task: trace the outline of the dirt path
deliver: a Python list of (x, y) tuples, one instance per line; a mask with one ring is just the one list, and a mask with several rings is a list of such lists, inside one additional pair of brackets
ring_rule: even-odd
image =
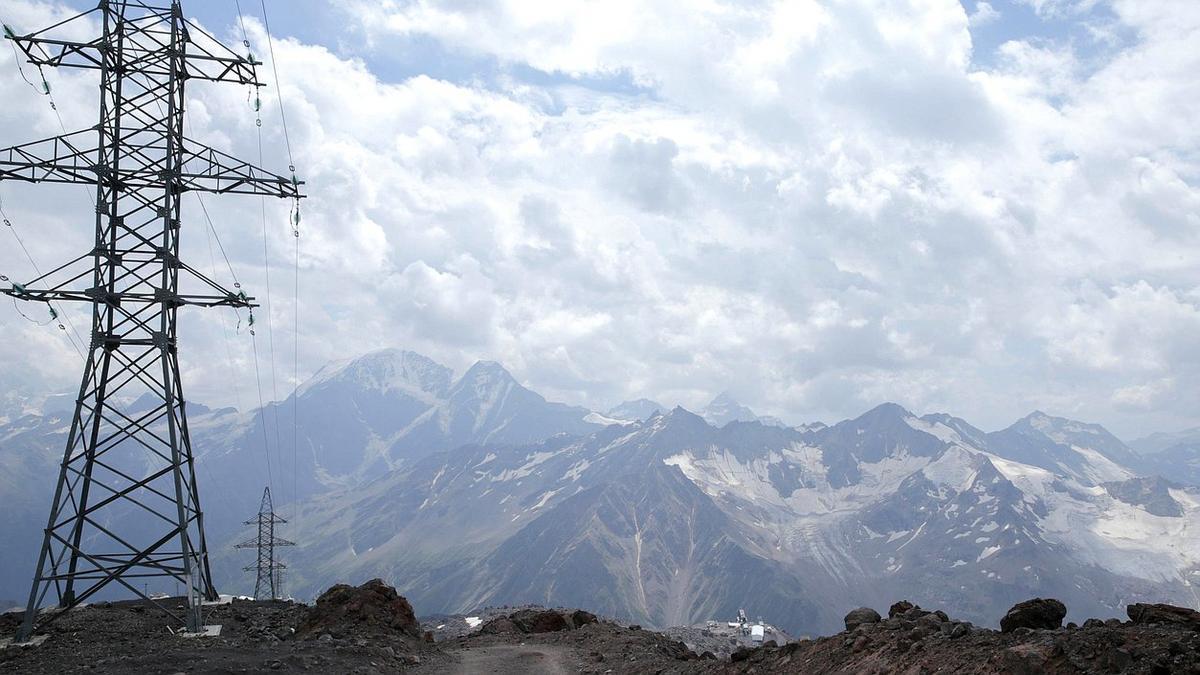
[(572, 661), (570, 649), (562, 646), (531, 644), (527, 645), (493, 645), (472, 647), (450, 651), (449, 655), (456, 659), (455, 664), (435, 665), (417, 670), (416, 673), (445, 675), (506, 674), (564, 675), (576, 671), (569, 665)]

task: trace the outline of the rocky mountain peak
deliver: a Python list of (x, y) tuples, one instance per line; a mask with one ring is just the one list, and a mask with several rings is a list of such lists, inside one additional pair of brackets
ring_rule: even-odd
[(1137, 477), (1124, 481), (1103, 483), (1103, 488), (1114, 498), (1127, 504), (1140, 507), (1152, 515), (1167, 517), (1181, 517), (1184, 512), (1180, 504), (1170, 494), (1170, 489), (1180, 487), (1159, 476)]
[(608, 418), (625, 421), (633, 421), (646, 420), (656, 413), (667, 410), (666, 407), (654, 401), (644, 398), (640, 398), (629, 401), (625, 401), (609, 410), (604, 414)]
[(704, 409), (700, 414), (704, 419), (715, 426), (720, 427), (734, 421), (756, 421), (759, 417), (749, 408), (742, 405), (734, 398), (730, 392), (725, 391), (714, 398)]
[(855, 421), (865, 422), (871, 424), (877, 424), (883, 422), (902, 422), (907, 418), (915, 416), (901, 405), (893, 402), (885, 402), (878, 405), (859, 416)]
[(664, 415), (667, 424), (677, 426), (686, 426), (695, 428), (708, 427), (712, 425), (700, 415), (699, 415), (682, 407), (677, 405)]
[(1080, 422), (1036, 411), (1003, 430), (987, 434), (988, 443), (1001, 457), (1054, 471), (1065, 471), (1072, 477), (1091, 485), (1097, 485), (1104, 482), (1125, 480), (1133, 475), (1130, 468), (1138, 465), (1138, 459), (1128, 447), (1100, 425)]
[(419, 353), (392, 348), (371, 352), (354, 359), (328, 364), (297, 389), (297, 395), (304, 396), (319, 388), (332, 385), (344, 385), (365, 391), (391, 392), (396, 390), (442, 396), (449, 388), (453, 373), (450, 369)]
[(1083, 435), (1101, 437), (1111, 437), (1108, 431), (1098, 424), (1087, 423), (1047, 414), (1039, 410), (1036, 410), (1013, 424), (1011, 428), (1036, 431), (1054, 440), (1062, 442), (1072, 436)]
[(461, 381), (466, 382), (478, 382), (501, 383), (516, 382), (511, 373), (498, 362), (487, 360), (482, 360), (474, 363), (462, 376)]

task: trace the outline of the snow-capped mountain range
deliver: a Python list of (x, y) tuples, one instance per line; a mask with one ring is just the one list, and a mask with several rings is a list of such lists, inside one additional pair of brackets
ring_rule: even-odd
[[(1200, 574), (1200, 490), (1184, 468), (1197, 459), (1184, 438), (1168, 444), (1174, 453), (1138, 454), (1100, 427), (1037, 413), (990, 434), (947, 414), (918, 415), (885, 403), (850, 421), (793, 427), (760, 418), (724, 394), (699, 415), (640, 399), (601, 413), (550, 402), (516, 382), (499, 364), (480, 362), (456, 379), (451, 371), (415, 353), (391, 350), (328, 366), (283, 402), (258, 411), (204, 410), (191, 418), (215, 571), (220, 586), (241, 592), (253, 582), (240, 573), (244, 555), (229, 549), (265, 480), (263, 438), (271, 442), (276, 417), (289, 438), (294, 410), (299, 410), (295, 461), (274, 468), (288, 537), (300, 544), (287, 552), (290, 592), (306, 599), (331, 583), (383, 576), (426, 612), (471, 610), (487, 604), (532, 602), (581, 606), (648, 625), (665, 626), (731, 615), (740, 607), (797, 633), (834, 630), (847, 608), (907, 597), (988, 624), (1015, 601), (1038, 595), (1062, 598), (1074, 617), (1117, 615), (1129, 601), (1200, 603), (1191, 584)], [(24, 414), (0, 426), (0, 496), (10, 515), (0, 526), (0, 540), (25, 544), (0, 549), (0, 597), (21, 597), (28, 580), (65, 433), (63, 414)]]

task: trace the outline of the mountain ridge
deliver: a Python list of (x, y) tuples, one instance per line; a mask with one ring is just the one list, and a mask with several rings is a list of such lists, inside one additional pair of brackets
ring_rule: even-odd
[[(460, 376), (417, 353), (389, 350), (326, 367), (285, 401), (252, 411), (215, 410), (193, 416), (192, 427), (219, 585), (242, 586), (241, 558), (228, 549), (263, 482), (261, 438), (268, 421), (291, 427), (292, 404), (299, 403), (298, 435), (304, 452), (295, 454), (296, 488), (282, 487), (278, 503), (289, 519), (291, 589), (301, 595), (348, 577), (384, 576), (432, 611), (466, 611), (479, 602), (584, 604), (648, 625), (721, 616), (747, 605), (796, 631), (825, 630), (839, 620), (828, 608), (869, 604), (903, 595), (947, 606), (968, 617), (990, 615), (1023, 596), (1056, 593), (1083, 614), (1115, 613), (1130, 600), (1181, 596), (1200, 561), (1189, 551), (1200, 548), (1200, 495), (1192, 484), (1141, 479), (1143, 459), (1101, 427), (1033, 412), (1003, 430), (987, 433), (948, 413), (917, 414), (890, 402), (834, 424), (790, 427), (734, 418), (719, 426), (688, 409), (635, 400), (629, 410), (654, 410), (640, 419), (596, 423), (591, 410), (546, 401), (494, 362), (479, 361)], [(0, 524), (0, 535), (11, 541), (35, 541), (63, 434), (59, 418), (28, 415), (0, 426), (0, 492), (18, 522)], [(20, 597), (32, 552), (0, 552), (0, 595)]]

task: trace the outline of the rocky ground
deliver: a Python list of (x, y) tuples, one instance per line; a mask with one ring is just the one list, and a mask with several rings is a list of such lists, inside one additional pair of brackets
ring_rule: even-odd
[[(710, 652), (720, 659), (727, 659), (739, 649), (752, 648), (756, 646), (750, 634), (742, 634), (740, 627), (732, 626), (725, 622), (709, 622), (690, 626), (677, 626), (666, 629), (662, 632), (672, 639), (684, 642), (689, 648), (698, 653)], [(766, 626), (764, 636), (766, 640), (772, 640), (779, 644), (785, 644), (794, 640), (775, 626)]]
[(792, 673), (901, 673), (912, 675), (939, 673), (1132, 673), (1162, 675), (1177, 673), (1200, 673), (1200, 613), (1164, 605), (1130, 605), (1130, 621), (1089, 619), (1082, 627), (1071, 624), (1060, 626), (1066, 611), (1059, 601), (1038, 599), (1018, 604), (1001, 621), (1002, 631), (981, 628), (904, 603), (894, 605), (885, 620), (871, 610), (856, 610), (847, 615), (847, 631), (833, 636), (735, 653), (730, 663), (720, 666), (723, 673), (775, 672)]
[[(726, 659), (692, 638), (710, 627), (667, 634), (619, 624), (582, 611), (531, 607), (489, 609), (469, 617), (431, 617), (422, 625), (405, 599), (379, 581), (358, 587), (334, 586), (311, 607), (292, 603), (239, 601), (207, 608), (206, 622), (223, 625), (219, 638), (185, 638), (172, 634), (163, 613), (141, 602), (101, 603), (64, 614), (46, 628), (49, 639), (39, 646), (0, 649), (0, 673), (222, 673), (280, 671), (359, 673), (681, 673), (968, 673), (1200, 673), (1200, 612), (1164, 605), (1131, 605), (1128, 622), (1114, 619), (1061, 626), (1066, 610), (1057, 600), (1037, 599), (1019, 604), (1000, 620), (1001, 630), (978, 627), (904, 602), (894, 604), (886, 618), (866, 607), (847, 613), (845, 632), (823, 638), (736, 648)], [(19, 616), (0, 614), (0, 639), (15, 632)]]
[[(409, 607), (407, 624), (394, 618), (404, 613), (394, 600), (408, 604), (389, 588), (391, 599), (375, 585), (365, 583), (352, 598), (339, 597), (343, 602), (335, 607), (307, 606), (289, 602), (234, 601), (205, 608), (205, 623), (222, 625), (221, 635), (214, 638), (182, 638), (171, 633), (168, 618), (159, 610), (142, 601), (94, 604), (63, 614), (44, 629), (49, 638), (41, 645), (28, 647), (11, 646), (0, 651), (0, 671), (33, 675), (65, 673), (226, 673), (276, 670), (349, 673), (394, 672), (428, 662), (449, 662), (445, 654), (424, 640)], [(19, 613), (0, 614), (0, 638), (12, 637), (19, 623)], [(164, 601), (171, 610), (182, 611), (182, 599)], [(334, 587), (325, 596), (345, 587)]]

